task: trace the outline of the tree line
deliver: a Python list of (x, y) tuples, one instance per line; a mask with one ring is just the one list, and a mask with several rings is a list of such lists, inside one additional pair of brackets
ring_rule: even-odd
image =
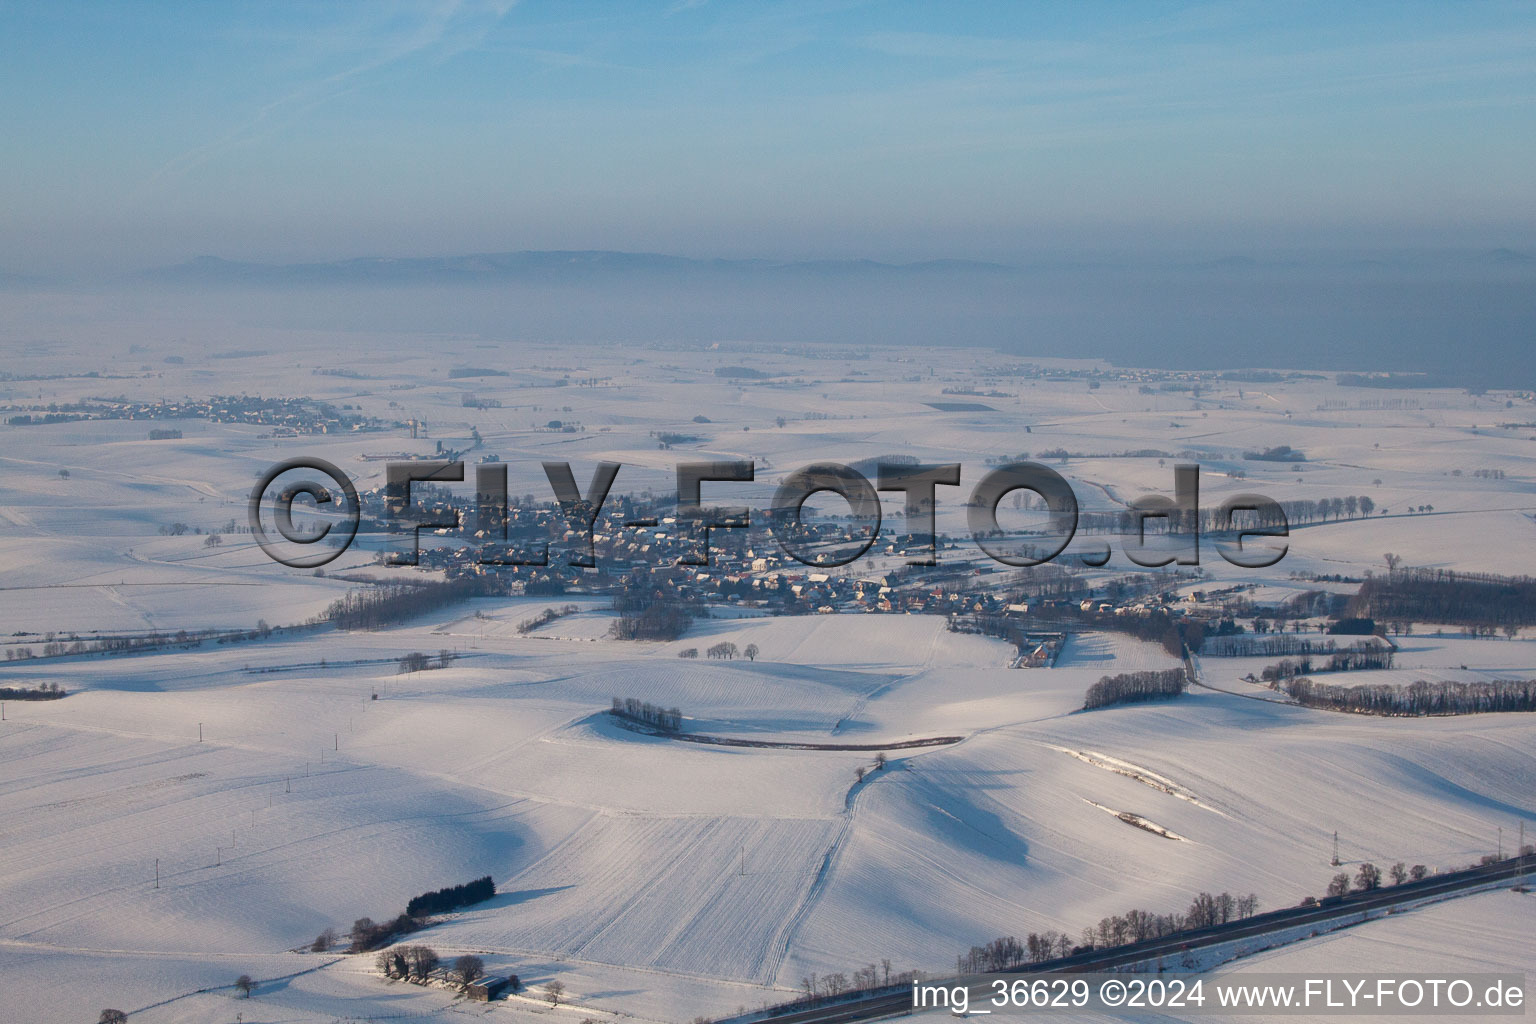
[(1536, 580), (1529, 577), (1505, 577), (1482, 574), (1462, 574), (1447, 570), (1411, 569), (1396, 568), (1387, 575), (1367, 578), (1350, 604), (1350, 615), (1378, 619), (1443, 623), (1494, 628), (1536, 624)]
[(1305, 675), (1277, 682), (1275, 687), (1303, 706), (1320, 709), (1389, 716), (1415, 716), (1536, 711), (1536, 680), (1500, 680), (1472, 682), (1419, 680), (1405, 686), (1382, 684), (1345, 687), (1317, 682)]
[(15, 700), (24, 701), (49, 700), (60, 699), (66, 696), (68, 691), (53, 682), (48, 682), (32, 688), (20, 687), (0, 687), (0, 700)]
[(414, 897), (407, 902), (406, 913), (414, 918), (433, 914), (446, 913), (459, 908), (488, 900), (496, 894), (492, 876), (485, 876), (470, 882), (445, 888)]
[(482, 596), (491, 592), (482, 577), (463, 577), (441, 582), (384, 585), (370, 590), (350, 591), (334, 602), (321, 614), (320, 619), (331, 622), (339, 628), (353, 630), (371, 630), (402, 622), (426, 613), (438, 610), (471, 597)]
[(1088, 710), (1122, 704), (1176, 697), (1185, 692), (1188, 682), (1184, 668), (1156, 671), (1142, 671), (1103, 677), (1087, 689), (1082, 709)]

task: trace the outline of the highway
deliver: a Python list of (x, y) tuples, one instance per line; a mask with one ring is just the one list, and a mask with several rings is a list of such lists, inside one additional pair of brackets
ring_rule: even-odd
[[(1034, 974), (1107, 972), (1157, 958), (1176, 958), (1170, 969), (1177, 970), (1177, 960), (1190, 950), (1356, 916), (1363, 920), (1367, 914), (1405, 903), (1457, 895), (1536, 871), (1536, 855), (1527, 855), (1473, 868), (1431, 876), (1426, 879), (1328, 899), (1315, 905), (1294, 907), (1263, 913), (1243, 920), (1116, 947), (1092, 950), (1033, 964), (1021, 964), (998, 974)], [(826, 1024), (877, 1019), (911, 1012), (911, 986), (885, 987), (866, 994), (808, 1006), (802, 1001), (784, 1005), (766, 1015), (748, 1015), (723, 1021), (759, 1024)], [(982, 1002), (991, 992), (991, 982), (973, 982), (970, 987), (972, 1002)], [(924, 979), (924, 984), (953, 986), (969, 979), (961, 976)]]

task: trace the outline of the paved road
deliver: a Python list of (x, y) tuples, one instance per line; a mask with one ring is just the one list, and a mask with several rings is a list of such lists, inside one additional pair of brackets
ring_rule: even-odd
[[(1187, 951), (1314, 924), (1320, 924), (1356, 916), (1423, 899), (1456, 895), (1536, 871), (1536, 855), (1531, 855), (1363, 893), (1357, 893), (1308, 907), (1297, 907), (1274, 911), (1240, 921), (1181, 934), (1173, 938), (1156, 939), (1104, 950), (1094, 950), (1036, 964), (1022, 966), (1001, 973), (1070, 973), (1103, 972), (1162, 957), (1182, 957)], [(905, 986), (895, 990), (887, 989), (834, 1004), (812, 1007), (788, 1004), (777, 1013), (757, 1018), (758, 1024), (836, 1024), (894, 1016), (911, 1011), (911, 989)], [(992, 992), (990, 983), (972, 985), (971, 1000), (982, 1000)], [(953, 985), (963, 980), (956, 977), (947, 979), (928, 979), (927, 984)]]

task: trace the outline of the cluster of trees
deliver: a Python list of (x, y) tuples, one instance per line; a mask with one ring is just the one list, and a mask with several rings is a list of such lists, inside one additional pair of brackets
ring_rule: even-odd
[(548, 607), (532, 618), (520, 622), (517, 627), (518, 632), (525, 635), (560, 618), (574, 614), (579, 610), (575, 604), (567, 604), (559, 608)]
[(679, 708), (666, 708), (632, 698), (613, 697), (611, 709), (612, 714), (643, 723), (668, 732), (676, 732), (681, 730), (681, 712)]
[(975, 946), (957, 958), (957, 972), (962, 974), (999, 972), (1025, 963), (1036, 964), (1089, 949), (1101, 949), (1166, 937), (1248, 918), (1257, 913), (1259, 902), (1255, 894), (1235, 896), (1227, 891), (1217, 894), (1202, 892), (1194, 897), (1186, 912), (1162, 914), (1136, 909), (1103, 918), (1095, 925), (1084, 929), (1077, 944), (1068, 934), (1052, 930), (1029, 934), (1023, 941), (1011, 936), (997, 938), (984, 945)]
[(0, 700), (50, 700), (64, 698), (68, 692), (56, 683), (48, 682), (34, 688), (0, 687)]
[(454, 652), (446, 649), (441, 649), (435, 658), (423, 652), (411, 652), (401, 656), (397, 661), (397, 674), (404, 674), (436, 668), (447, 668), (457, 656)]
[(369, 590), (351, 591), (330, 605), (319, 617), (343, 629), (371, 630), (394, 624), (449, 606), (462, 600), (487, 593), (487, 586), (482, 577), (464, 577), (442, 582), (388, 585)]
[(1381, 715), (1446, 715), (1497, 712), (1536, 712), (1536, 680), (1497, 680), (1485, 682), (1417, 681), (1403, 687), (1384, 684), (1346, 687), (1319, 683), (1308, 677), (1301, 676), (1280, 682), (1277, 688), (1304, 706), (1330, 710)]
[(623, 612), (610, 628), (610, 635), (620, 640), (676, 640), (685, 634), (693, 616), (692, 610), (685, 605), (675, 602), (656, 602), (641, 608)]
[(435, 950), (423, 945), (403, 945), (380, 951), (375, 960), (376, 968), (387, 977), (413, 981), (419, 984), (425, 983), (442, 962)]
[[(401, 936), (415, 932), (426, 926), (425, 916), (432, 913), (441, 913), (490, 898), (495, 892), (491, 877), (487, 876), (472, 882), (439, 890), (413, 898), (408, 903), (406, 912), (387, 922), (376, 922), (367, 917), (356, 919), (351, 930), (349, 951), (354, 953), (373, 951), (385, 946)], [(335, 942), (335, 933), (327, 928), (311, 945), (311, 950), (319, 952), (330, 948)]]
[[(351, 928), (349, 952), (357, 953), (371, 951), (387, 945), (398, 937), (421, 929), (425, 923), (403, 912), (390, 922), (374, 922), (370, 917), (363, 917), (356, 920)], [(322, 941), (317, 938), (316, 945)]]
[(444, 888), (414, 897), (407, 904), (406, 913), (413, 917), (421, 917), (432, 914), (446, 913), (459, 908), (488, 900), (496, 894), (492, 876), (485, 876), (471, 882)]
[[(1345, 872), (1334, 875), (1327, 888), (1326, 895), (1331, 898), (1344, 896), (1352, 891), (1363, 892), (1375, 890), (1382, 885), (1382, 873), (1378, 867), (1369, 861), (1361, 864), (1351, 886), (1351, 876)], [(1428, 876), (1428, 868), (1421, 864), (1408, 868), (1404, 862), (1396, 862), (1389, 870), (1391, 882), (1396, 885), (1409, 881), (1420, 881)]]
[(1492, 629), (1536, 624), (1536, 580), (1529, 577), (1505, 577), (1488, 574), (1462, 574), (1447, 570), (1411, 569), (1394, 568), (1388, 575), (1373, 577), (1364, 581), (1350, 606), (1350, 614), (1378, 619), (1443, 623), (1486, 627), (1491, 634)]
[(1157, 671), (1143, 671), (1103, 677), (1089, 688), (1085, 695), (1083, 709), (1087, 710), (1122, 704), (1180, 696), (1187, 689), (1187, 677), (1183, 668)]

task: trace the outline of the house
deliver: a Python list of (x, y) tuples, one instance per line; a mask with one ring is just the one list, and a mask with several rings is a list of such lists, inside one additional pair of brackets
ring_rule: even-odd
[(516, 975), (502, 977), (483, 977), (469, 984), (466, 989), (466, 994), (469, 999), (475, 1001), (488, 1002), (497, 998), (509, 989), (515, 991), (520, 986)]

